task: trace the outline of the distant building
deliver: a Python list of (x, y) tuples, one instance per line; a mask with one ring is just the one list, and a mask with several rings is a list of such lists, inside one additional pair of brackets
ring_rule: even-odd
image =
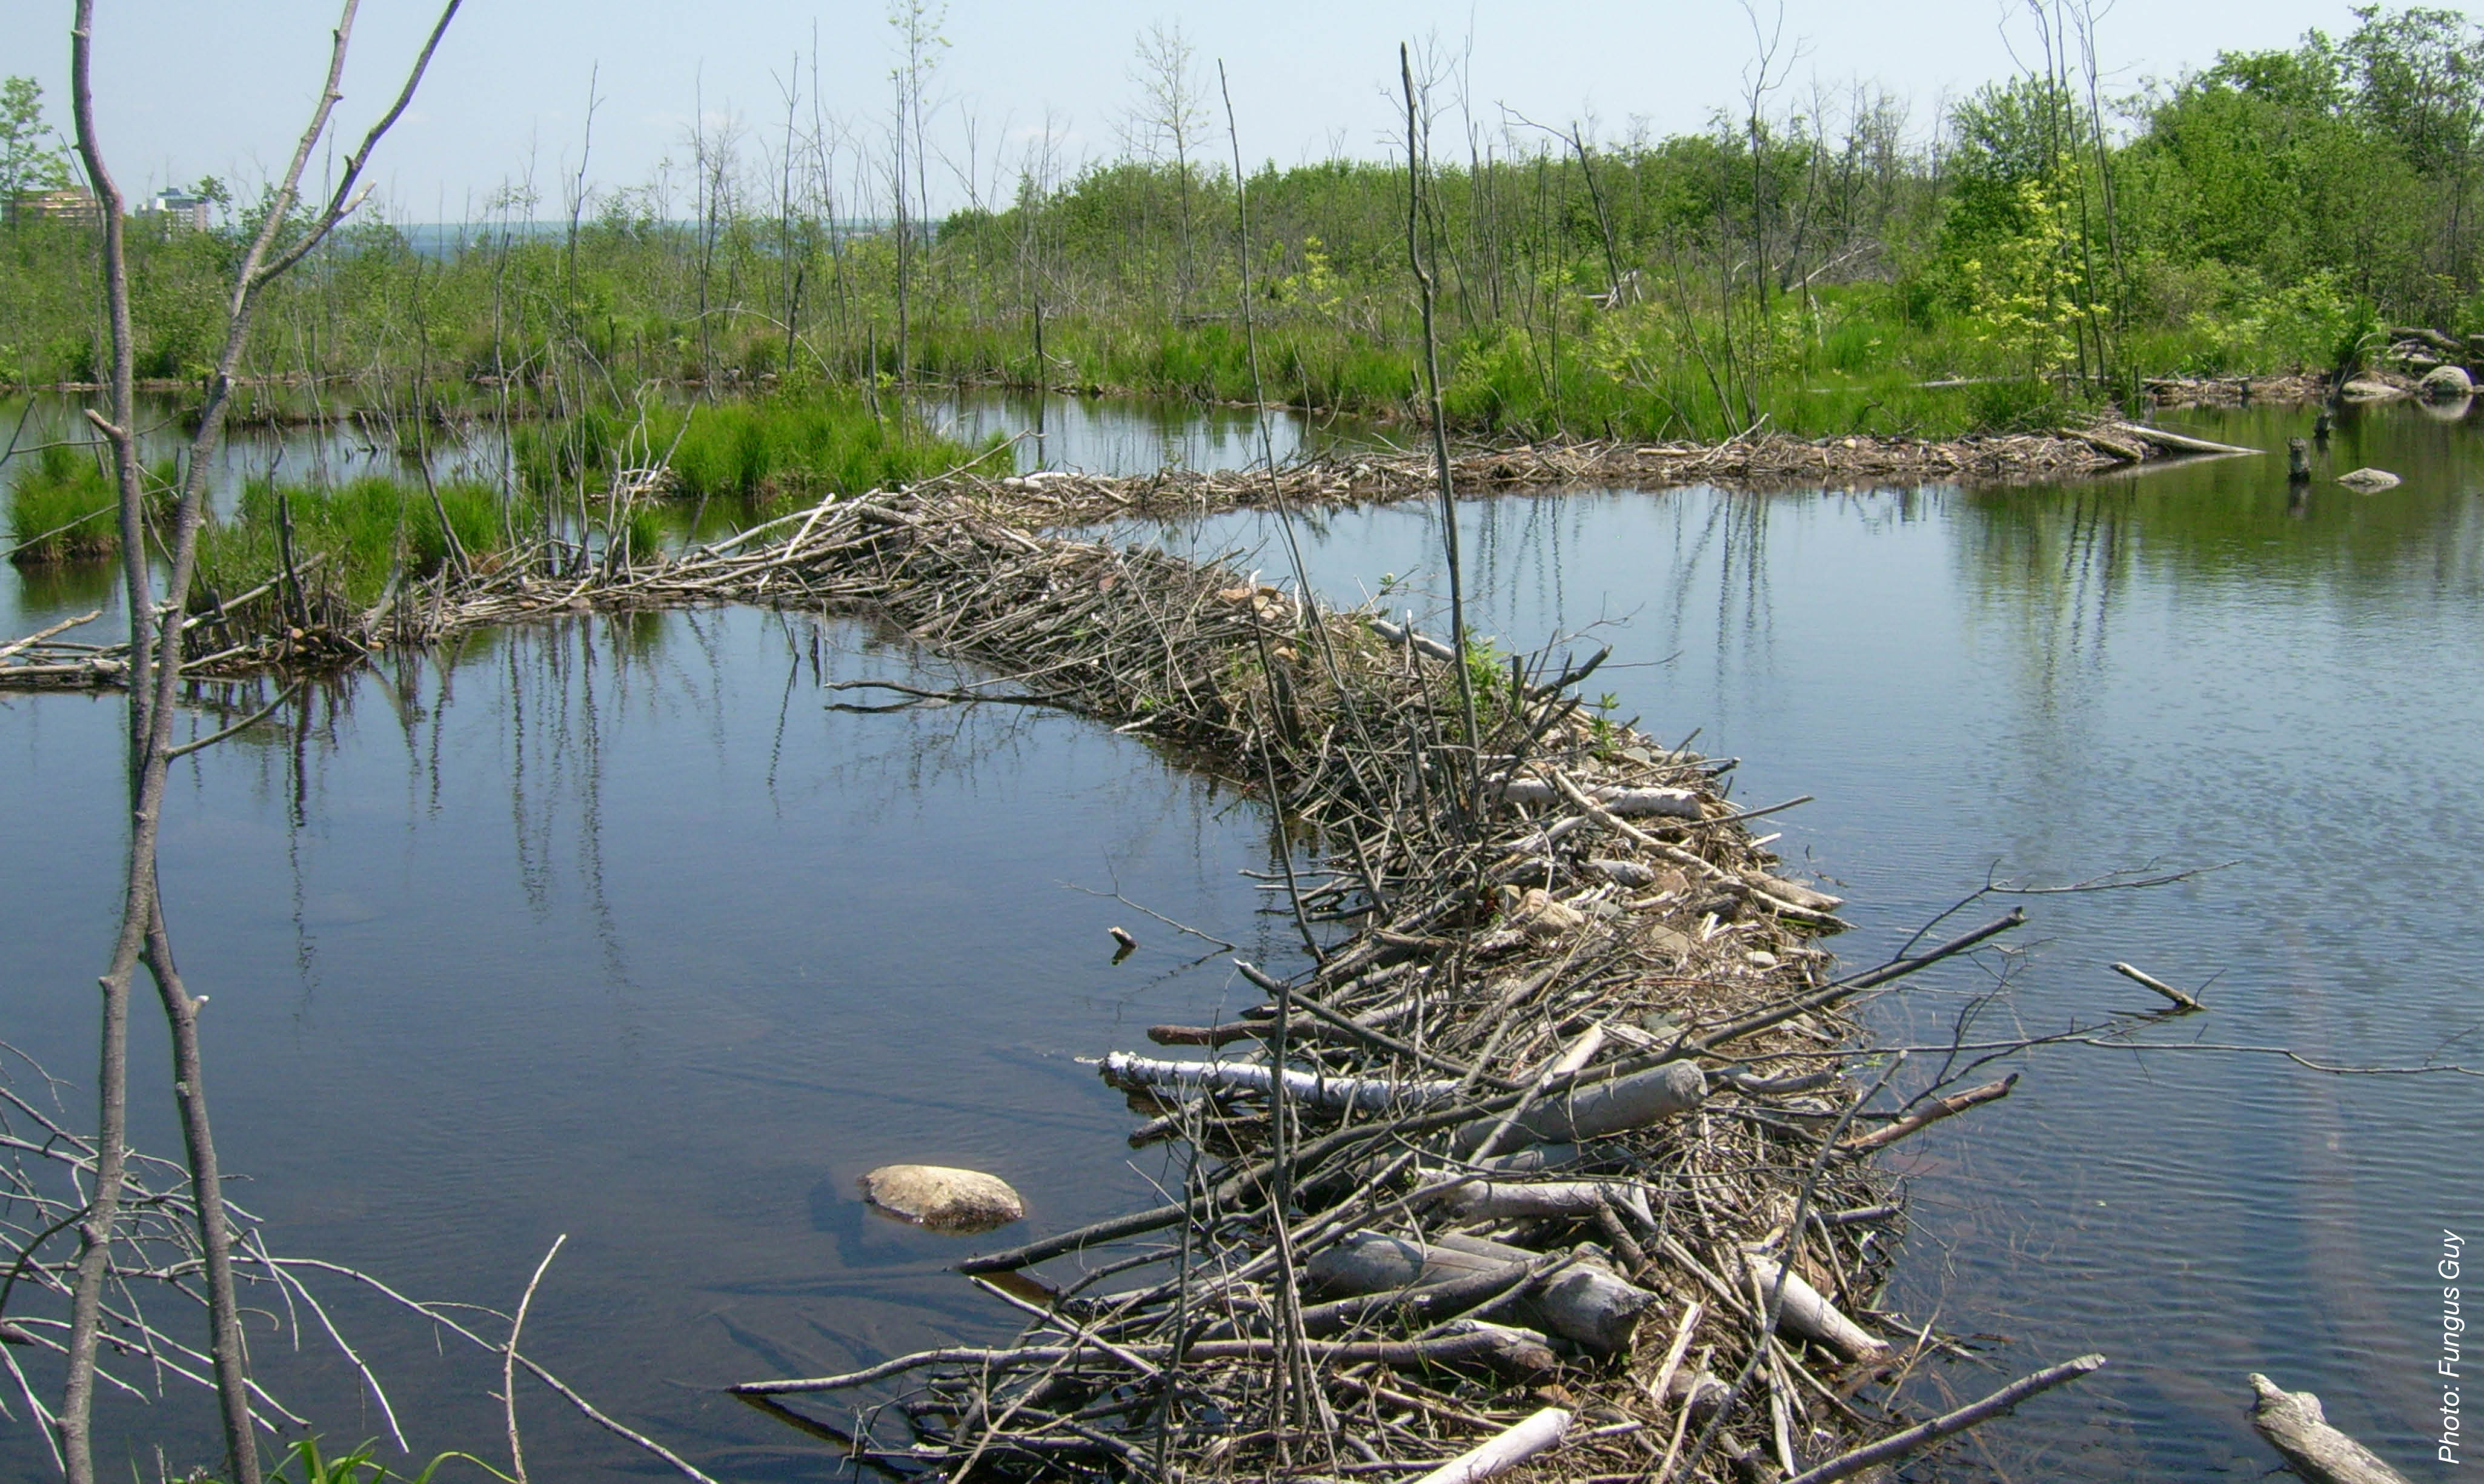
[(208, 229), (210, 202), (177, 187), (157, 192), (148, 205), (138, 214), (151, 221), (160, 222), (173, 229), (204, 230)]
[(18, 193), (7, 202), (5, 209), (8, 224), (13, 226), (40, 220), (60, 220), (101, 225), (101, 206), (96, 198), (83, 187)]

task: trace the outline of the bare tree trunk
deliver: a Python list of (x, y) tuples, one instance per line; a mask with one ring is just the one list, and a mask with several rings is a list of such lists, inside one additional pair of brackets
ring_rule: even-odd
[(1409, 49), (1401, 43), (1401, 73), (1406, 102), (1409, 188), (1407, 233), (1410, 265), (1419, 289), (1425, 373), (1451, 611), (1452, 641), (1461, 707), (1466, 759), (1467, 787), (1462, 791), (1461, 816), (1470, 816), (1476, 806), (1479, 784), (1478, 728), (1464, 617), (1459, 538), (1434, 322), (1434, 283), (1420, 252), (1421, 159), (1417, 99)]
[(276, 243), (294, 212), (301, 177), (337, 104), (358, 0), (345, 0), (321, 97), (256, 235), (234, 272), (227, 333), (193, 439), (176, 514), (165, 603), (155, 602), (135, 439), (134, 362), (122, 197), (102, 158), (92, 102), (92, 0), (78, 0), (72, 35), (73, 108), (77, 147), (103, 214), (104, 266), (113, 363), (110, 418), (90, 414), (114, 448), (130, 632), (127, 775), (131, 827), (122, 921), (105, 976), (99, 1069), (96, 1188), (83, 1223), (59, 1431), (69, 1484), (93, 1484), (92, 1410), (102, 1295), (124, 1179), (127, 1111), (126, 1026), (129, 978), (143, 953), (163, 1003), (174, 1042), (176, 1093), (184, 1130), (209, 1299), (212, 1351), (232, 1484), (258, 1484), (261, 1479), (231, 1265), (231, 1241), (208, 1119), (196, 1020), (198, 1004), (178, 980), (164, 922), (157, 872), (157, 847), (180, 674), (182, 617), (195, 574), (208, 467), (218, 445), (259, 292), (315, 249), (359, 199), (353, 192), (372, 148), (408, 104), (461, 0), (448, 0), (399, 95), (350, 156), (324, 209), (281, 252)]

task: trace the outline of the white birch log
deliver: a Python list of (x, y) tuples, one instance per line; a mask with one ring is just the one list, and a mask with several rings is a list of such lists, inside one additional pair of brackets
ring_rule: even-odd
[[(1100, 1070), (1106, 1079), (1124, 1088), (1173, 1089), (1188, 1094), (1207, 1091), (1269, 1093), (1274, 1070), (1266, 1065), (1223, 1061), (1198, 1062), (1152, 1058), (1118, 1051), (1103, 1058)], [(1449, 1101), (1460, 1095), (1459, 1084), (1452, 1081), (1398, 1080), (1329, 1076), (1288, 1068), (1283, 1075), (1287, 1095), (1297, 1103), (1326, 1111), (1371, 1111)]]
[[(1448, 1235), (1428, 1243), (1373, 1232), (1356, 1232), (1314, 1256), (1304, 1268), (1305, 1282), (1322, 1296), (1339, 1297), (1422, 1288), (1537, 1260), (1541, 1255), (1475, 1238)], [(1634, 1285), (1595, 1262), (1580, 1261), (1544, 1279), (1534, 1291), (1511, 1303), (1512, 1315), (1521, 1323), (1562, 1337), (1598, 1354), (1613, 1354), (1628, 1347), (1640, 1315), (1658, 1301), (1658, 1295)]]
[(1415, 631), (1410, 624), (1402, 625), (1375, 616), (1368, 620), (1370, 629), (1388, 643), (1408, 645), (1433, 658), (1446, 661), (1454, 661), (1456, 652), (1450, 644)]
[(1547, 1407), (1483, 1444), (1420, 1477), (1416, 1484), (1475, 1484), (1557, 1445), (1564, 1439), (1573, 1416), (1565, 1409)]
[[(1652, 1123), (1700, 1107), (1706, 1093), (1705, 1076), (1694, 1064), (1680, 1061), (1629, 1076), (1585, 1084), (1539, 1104), (1515, 1120), (1503, 1141), (1572, 1143)], [(1331, 1112), (1418, 1107), (1451, 1102), (1464, 1095), (1457, 1081), (1342, 1077), (1287, 1069), (1283, 1075), (1288, 1096), (1304, 1106)], [(1269, 1093), (1274, 1075), (1272, 1067), (1257, 1063), (1176, 1061), (1116, 1051), (1103, 1058), (1098, 1066), (1104, 1078), (1122, 1088), (1169, 1089), (1190, 1096), (1205, 1091)], [(1498, 1122), (1483, 1119), (1461, 1129), (1456, 1142), (1461, 1152), (1478, 1147)]]
[[(1703, 819), (1699, 796), (1688, 790), (1659, 787), (1627, 787), (1612, 785), (1581, 785), (1581, 791), (1609, 813), (1621, 817), (1661, 816), (1693, 820)], [(1485, 798), (1538, 805), (1558, 802), (1562, 796), (1556, 785), (1546, 779), (1523, 775), (1513, 777), (1502, 775), (1484, 780)]]
[(1703, 818), (1698, 795), (1686, 790), (1653, 787), (1634, 788), (1593, 787), (1584, 791), (1608, 813), (1618, 817), (1667, 817), (1695, 820)]
[(2108, 425), (2107, 430), (2112, 435), (2144, 443), (2170, 453), (2257, 454), (2263, 450), (2220, 443), (2169, 431), (2155, 426), (2121, 422)]
[(1811, 911), (1825, 913), (1833, 911), (1844, 904), (1845, 900), (1799, 882), (1756, 873), (1746, 877), (1748, 884), (1764, 894)]
[(1421, 1194), (1466, 1222), (1561, 1217), (1591, 1220), (1606, 1200), (1628, 1204), (1633, 1193), (1628, 1182), (1585, 1180), (1581, 1181), (1525, 1182), (1481, 1179), (1444, 1172), (1431, 1176), (1429, 1188)]
[(1580, 1157), (1580, 1147), (1572, 1143), (1548, 1143), (1472, 1162), (1474, 1169), (1494, 1175), (1529, 1174), (1563, 1169), (1578, 1163)]
[[(1706, 1093), (1705, 1076), (1696, 1066), (1687, 1061), (1672, 1063), (1629, 1076), (1583, 1084), (1537, 1105), (1513, 1122), (1507, 1141), (1573, 1143), (1652, 1123), (1699, 1108)], [(1461, 1131), (1453, 1146), (1462, 1151), (1477, 1147), (1495, 1125), (1488, 1122), (1470, 1125)]]
[(2327, 1423), (2320, 1399), (2313, 1392), (2285, 1392), (2265, 1376), (2254, 1372), (2248, 1378), (2257, 1396), (2251, 1413), (2254, 1427), (2308, 1484), (2410, 1484), (2406, 1477), (2346, 1434)]
[[(1779, 1328), (1788, 1333), (1827, 1345), (1853, 1360), (1877, 1360), (1887, 1355), (1889, 1346), (1848, 1316), (1797, 1274), (1785, 1271)], [(1782, 1271), (1779, 1263), (1757, 1254), (1744, 1255), (1760, 1312), (1764, 1313)]]

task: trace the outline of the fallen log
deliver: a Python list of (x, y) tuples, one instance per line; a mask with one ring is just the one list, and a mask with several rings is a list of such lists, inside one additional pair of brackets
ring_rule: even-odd
[(2255, 1430), (2308, 1484), (2410, 1484), (2406, 1477), (2353, 1439), (2327, 1422), (2320, 1398), (2312, 1392), (2286, 1392), (2264, 1375), (2253, 1372), (2248, 1379), (2256, 1395), (2250, 1417)]
[(1823, 892), (1802, 883), (1762, 874), (1753, 874), (1744, 878), (1748, 885), (1767, 895), (1808, 910), (1822, 913), (1830, 912), (1845, 904), (1845, 899)]
[(2146, 456), (2146, 447), (2136, 442), (2116, 437), (2092, 428), (2065, 428), (2064, 435), (2096, 449), (2120, 462), (2131, 463), (2143, 462)]
[[(1698, 1109), (1706, 1095), (1706, 1077), (1694, 1064), (1684, 1061), (1668, 1063), (1636, 1074), (1577, 1086), (1527, 1110), (1511, 1121), (1508, 1137), (1530, 1142), (1574, 1143), (1652, 1123)], [(1475, 1124), (1461, 1131), (1452, 1147), (1463, 1152), (1479, 1147), (1494, 1125)]]
[(1829, 1346), (1853, 1361), (1876, 1361), (1888, 1355), (1889, 1346), (1845, 1314), (1799, 1275), (1786, 1270), (1773, 1259), (1755, 1254), (1744, 1255), (1760, 1312), (1765, 1313), (1770, 1297), (1782, 1278), (1783, 1288), (1777, 1323), (1787, 1333)]
[(1631, 1182), (1592, 1180), (1539, 1182), (1492, 1180), (1450, 1174), (1420, 1191), (1415, 1199), (1431, 1201), (1464, 1221), (1560, 1218), (1593, 1221), (1606, 1200), (1629, 1201), (1638, 1192)]
[[(1694, 821), (1704, 819), (1698, 795), (1688, 790), (1662, 787), (1635, 787), (1581, 785), (1582, 792), (1609, 813), (1619, 817), (1669, 817)], [(1486, 779), (1484, 786), (1486, 799), (1542, 805), (1558, 801), (1563, 796), (1551, 780), (1527, 776)]]
[(1452, 662), (1455, 658), (1455, 650), (1451, 645), (1415, 631), (1410, 625), (1393, 624), (1383, 618), (1374, 615), (1367, 621), (1372, 632), (1389, 643), (1408, 646), (1438, 660)]
[(2454, 360), (2463, 360), (2469, 352), (2465, 343), (2444, 333), (2422, 327), (2402, 326), (2391, 328), (2389, 332), (2392, 341), (2415, 341)]
[(1558, 1445), (1567, 1433), (1573, 1414), (1561, 1408), (1547, 1407), (1489, 1441), (1422, 1476), (1416, 1484), (1475, 1484)]
[[(1418, 1289), (1483, 1273), (1499, 1273), (1537, 1261), (1543, 1255), (1476, 1238), (1446, 1234), (1427, 1243), (1368, 1231), (1354, 1233), (1314, 1256), (1304, 1268), (1304, 1280), (1315, 1292), (1342, 1296)], [(1628, 1347), (1640, 1315), (1659, 1300), (1655, 1293), (1637, 1287), (1596, 1262), (1580, 1260), (1544, 1276), (1511, 1306), (1513, 1316), (1598, 1354), (1613, 1354)]]
[(2170, 453), (2215, 454), (2257, 454), (2264, 450), (2219, 443), (2148, 425), (2120, 422), (2107, 425), (2106, 431), (2110, 434), (2139, 441)]
[[(1287, 1097), (1298, 1103), (1326, 1112), (1368, 1111), (1448, 1102), (1464, 1094), (1458, 1082), (1329, 1076), (1288, 1068), (1282, 1075)], [(1273, 1068), (1266, 1065), (1222, 1061), (1195, 1062), (1151, 1058), (1117, 1051), (1103, 1057), (1099, 1070), (1108, 1081), (1124, 1088), (1172, 1089), (1190, 1095), (1206, 1091), (1269, 1093), (1275, 1080)]]
[[(1461, 1315), (1539, 1276), (1566, 1258), (1548, 1254), (1531, 1262), (1500, 1265), (1427, 1286), (1410, 1286), (1352, 1296), (1306, 1307), (1299, 1315), (1307, 1336), (1324, 1337), (1383, 1316), (1392, 1316), (1414, 1330), (1450, 1316)], [(1203, 1333), (1203, 1338), (1228, 1337), (1239, 1331), (1235, 1321), (1224, 1319)]]

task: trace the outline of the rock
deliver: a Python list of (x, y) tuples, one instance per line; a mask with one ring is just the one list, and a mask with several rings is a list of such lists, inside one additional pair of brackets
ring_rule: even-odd
[(2427, 372), (2419, 382), (2419, 390), (2427, 399), (2450, 400), (2470, 395), (2474, 390), (2473, 381), (2462, 366), (2443, 364)]
[(987, 1231), (1022, 1219), (1026, 1213), (1022, 1200), (1012, 1188), (995, 1176), (976, 1171), (925, 1165), (893, 1165), (876, 1169), (863, 1177), (864, 1196), (874, 1206), (931, 1229), (969, 1234)]
[(2368, 468), (2362, 468), (2338, 476), (2337, 483), (2359, 493), (2371, 494), (2396, 487), (2402, 482), (2398, 476), (2384, 471)]
[(2341, 395), (2346, 401), (2357, 402), (2387, 400), (2397, 398), (2406, 394), (2402, 390), (2386, 382), (2363, 378), (2360, 378), (2346, 383), (2341, 390)]

